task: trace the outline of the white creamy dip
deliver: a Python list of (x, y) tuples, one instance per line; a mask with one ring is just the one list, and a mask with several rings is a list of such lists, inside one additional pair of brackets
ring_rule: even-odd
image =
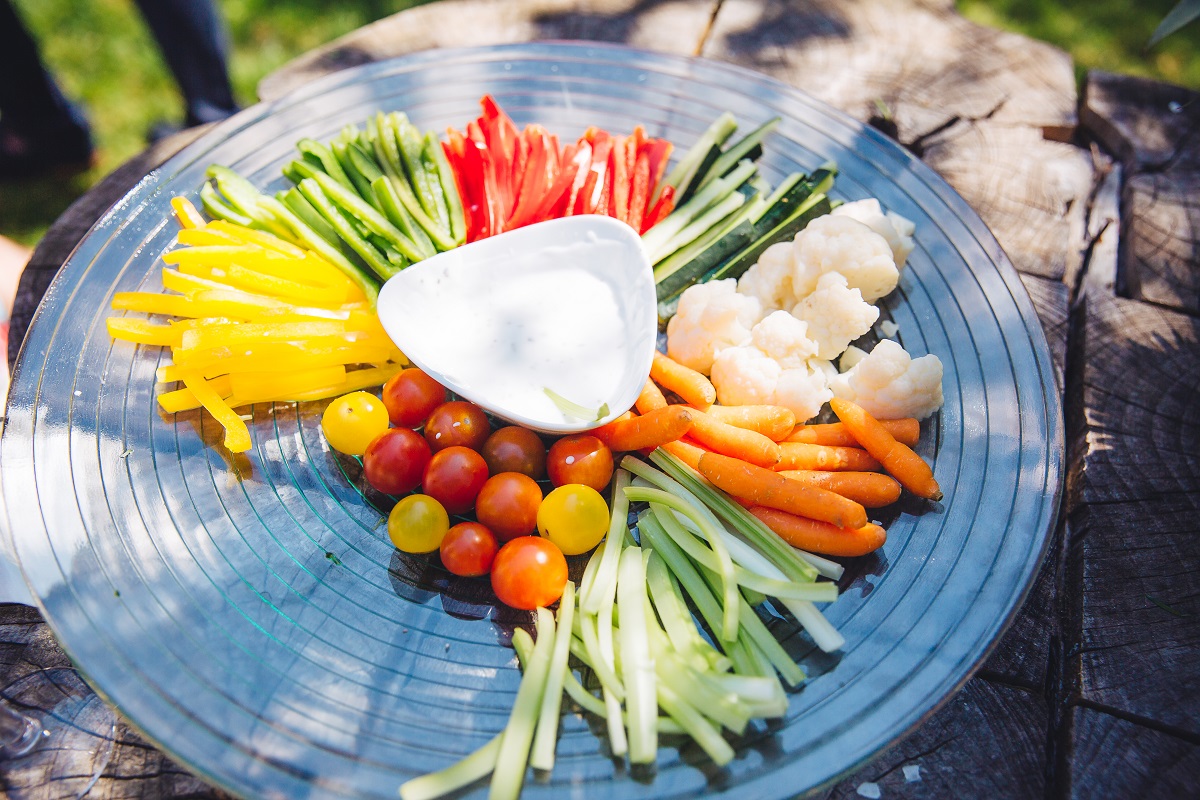
[[(612, 418), (630, 407), (648, 374), (656, 335), (653, 276), (639, 240), (629, 227), (604, 217), (575, 217), (525, 228), (468, 245), (414, 265), (387, 282), (377, 304), (381, 321), (396, 344), (415, 363), (456, 392), (504, 418), (544, 430), (583, 430)], [(545, 390), (592, 411), (586, 418), (565, 413)], [(608, 413), (598, 422), (598, 411), (605, 406)]]

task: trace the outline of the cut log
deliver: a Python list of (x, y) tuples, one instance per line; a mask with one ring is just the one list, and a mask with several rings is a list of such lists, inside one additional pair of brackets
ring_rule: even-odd
[(1196, 776), (1200, 774), (1200, 742), (1186, 740), (1091, 708), (1075, 707), (1069, 711), (1071, 738), (1070, 748), (1073, 758), (1063, 782), (1066, 790), (1056, 795), (1074, 800), (1090, 800), (1094, 798), (1125, 799), (1194, 797), (1196, 793)]
[(1124, 287), (1128, 296), (1194, 314), (1200, 313), (1200, 170), (1171, 169), (1166, 172), (1138, 174), (1129, 179), (1124, 191), (1125, 223), (1121, 238), (1120, 262)]
[(1200, 549), (1196, 546), (1200, 515), (1200, 405), (1196, 399), (1200, 390), (1200, 320), (1145, 304), (1097, 294), (1086, 295), (1086, 323), (1080, 355), (1084, 360), (1082, 408), (1086, 424), (1078, 506), (1070, 513), (1073, 537), (1071, 574), (1076, 577), (1066, 588), (1066, 598), (1079, 603), (1080, 639), (1071, 664), (1082, 699), (1198, 736), (1200, 732), (1200, 628)]
[(1148, 79), (1093, 70), (1088, 73), (1080, 116), (1083, 123), (1107, 148), (1121, 159), (1130, 171), (1170, 167), (1200, 169), (1200, 94), (1184, 88)]

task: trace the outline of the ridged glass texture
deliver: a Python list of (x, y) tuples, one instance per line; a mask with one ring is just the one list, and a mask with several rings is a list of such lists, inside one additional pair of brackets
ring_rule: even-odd
[(281, 100), (244, 110), (148, 176), (98, 223), (65, 265), (40, 308), (15, 371), (2, 445), (4, 496), (18, 554), (50, 624), (89, 681), (151, 739), (212, 782), (239, 795), (286, 798), (317, 796), (393, 798), (405, 779), (447, 765), (484, 743), (504, 725), (520, 677), (508, 635), (525, 618), (491, 608), (485, 583), (451, 580), (435, 562), (397, 555), (355, 470), (329, 453), (319, 433), (320, 404), (253, 408), (251, 452), (232, 457), (220, 447), (220, 428), (198, 412), (165, 417), (156, 408), (154, 370), (165, 358), (160, 349), (110, 341), (104, 325), (113, 291), (160, 290), (160, 257), (178, 231), (167, 204), (174, 194), (196, 199), (208, 164), (221, 163), (274, 190), (299, 137), (324, 139), (380, 110), (403, 109), (422, 128), (460, 127), (477, 114), (480, 95), (491, 92), (520, 125), (537, 120), (570, 141), (592, 124), (623, 133), (640, 123), (685, 149), (720, 112), (732, 111), (746, 129), (776, 114), (784, 119), (761, 161), (769, 180), (834, 159), (841, 168), (834, 194), (848, 200), (871, 196), (916, 222), (916, 249), (886, 307), (910, 353), (937, 353), (945, 366), (945, 407), (925, 425), (921, 446), (948, 498), (940, 505), (907, 504), (890, 515), (888, 542), (879, 555), (850, 562), (842, 598), (826, 611), (848, 641), (842, 653), (824, 656), (786, 619), (773, 626), (811, 675), (781, 722), (750, 727), (727, 769), (714, 768), (696, 747), (664, 740), (653, 780), (632, 777), (609, 757), (597, 721), (567, 714), (552, 776), (525, 784), (528, 798), (791, 797), (844, 774), (917, 725), (970, 675), (1018, 608), (1039, 565), (1056, 516), (1063, 447), (1061, 413), (1045, 337), (1017, 274), (979, 218), (941, 178), (884, 137), (792, 88), (736, 67), (609, 46), (546, 44), (432, 52), (337, 73)]

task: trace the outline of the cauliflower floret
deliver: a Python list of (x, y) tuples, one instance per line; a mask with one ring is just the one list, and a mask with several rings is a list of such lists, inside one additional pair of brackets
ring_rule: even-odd
[(760, 256), (757, 262), (748, 269), (738, 281), (738, 292), (755, 297), (759, 300), (765, 313), (788, 308), (794, 303), (792, 285), (793, 260), (792, 255), (792, 242), (781, 242), (768, 247)]
[(811, 357), (817, 355), (819, 344), (808, 337), (808, 325), (782, 309), (771, 313), (755, 325), (751, 332), (751, 340), (756, 347), (778, 362), (785, 370), (803, 365)]
[(783, 371), (778, 362), (754, 346), (745, 345), (723, 349), (716, 357), (712, 366), (711, 380), (717, 392), (718, 402), (723, 405), (743, 405), (772, 404), (778, 380)]
[(840, 371), (844, 372), (849, 370), (867, 356), (868, 352), (853, 345), (849, 345), (839, 359), (838, 367)]
[(747, 342), (751, 335), (751, 329), (762, 315), (761, 306), (757, 298), (737, 293), (735, 279), (722, 280), (693, 285), (682, 293), (676, 313), (669, 322), (667, 328), (667, 352), (670, 357), (680, 363), (705, 374), (711, 370), (715, 356), (723, 349)]
[(827, 272), (818, 279), (815, 290), (792, 309), (792, 314), (807, 324), (808, 337), (816, 343), (818, 357), (829, 361), (839, 356), (851, 342), (869, 331), (880, 315), (878, 308), (864, 301), (862, 294), (858, 288), (849, 288), (846, 276), (836, 272)]
[(915, 223), (892, 211), (884, 213), (877, 199), (871, 198), (844, 204), (835, 209), (831, 214), (848, 216), (865, 224), (886, 239), (892, 251), (897, 269), (902, 269), (914, 247), (913, 234), (915, 230)]
[(924, 419), (940, 408), (943, 402), (942, 381), (943, 367), (937, 356), (930, 354), (913, 359), (899, 344), (891, 340), (881, 340), (869, 354), (848, 370), (832, 379), (831, 386), (834, 396), (856, 402), (877, 418), (888, 419), (908, 417)]
[(821, 276), (828, 272), (837, 272), (845, 276), (850, 287), (860, 290), (863, 299), (870, 303), (888, 294), (897, 284), (899, 276), (891, 249), (886, 239), (862, 223), (847, 216), (826, 215), (815, 220), (797, 235), (793, 243), (793, 260), (792, 289), (796, 299), (801, 300), (814, 291)]
[(798, 421), (806, 421), (818, 415), (823, 404), (832, 398), (833, 394), (828, 385), (828, 373), (822, 366), (830, 362), (815, 360), (795, 368), (785, 369), (779, 377), (775, 389), (773, 403), (788, 408), (793, 411)]

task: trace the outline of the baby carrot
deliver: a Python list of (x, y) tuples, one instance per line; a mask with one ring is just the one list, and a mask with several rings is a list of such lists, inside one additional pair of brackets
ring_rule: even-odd
[(716, 452), (743, 460), (762, 467), (774, 467), (779, 461), (781, 457), (780, 445), (758, 432), (736, 427), (719, 421), (704, 411), (693, 411), (694, 422), (690, 434), (698, 443)]
[(694, 470), (698, 470), (698, 463), (701, 456), (705, 453), (709, 451), (683, 439), (665, 443), (659, 446), (669, 453), (678, 458)]
[(781, 442), (779, 446), (781, 453), (781, 459), (775, 466), (776, 470), (789, 469), (847, 471), (870, 471), (877, 470), (881, 467), (880, 463), (865, 450), (858, 447), (847, 447), (810, 444), (798, 442)]
[[(860, 446), (842, 422), (797, 426), (793, 432), (787, 437), (785, 441), (836, 446)], [(914, 418), (903, 418), (891, 420), (878, 420), (889, 431), (896, 440), (911, 447), (916, 445), (920, 432), (920, 422)]]
[(859, 528), (867, 523), (866, 511), (862, 505), (828, 490), (813, 487), (788, 479), (777, 473), (738, 459), (716, 453), (704, 453), (698, 461), (698, 471), (712, 483), (729, 494), (763, 506), (827, 522), (840, 527)]
[(687, 404), (705, 411), (716, 402), (716, 391), (709, 379), (699, 372), (683, 365), (661, 353), (655, 352), (650, 375), (655, 382), (679, 395)]
[(589, 432), (615, 451), (629, 451), (654, 448), (678, 439), (689, 431), (698, 412), (683, 405), (671, 405), (648, 412), (644, 415), (618, 419)]
[(659, 388), (652, 380), (648, 378), (644, 386), (635, 403), (635, 407), (639, 413), (644, 414), (652, 410), (665, 407), (667, 406), (667, 402), (662, 392)]
[(785, 470), (778, 473), (790, 479), (799, 481), (808, 485), (829, 490), (855, 501), (867, 508), (877, 508), (889, 505), (900, 497), (901, 487), (899, 483), (888, 475), (876, 472), (808, 470)]
[(771, 405), (754, 405), (728, 406), (714, 405), (706, 411), (716, 419), (727, 424), (756, 431), (777, 442), (781, 441), (792, 432), (796, 424), (795, 414), (787, 407)]
[(942, 498), (942, 493), (928, 464), (908, 446), (900, 442), (877, 420), (858, 405), (836, 397), (830, 403), (835, 413), (858, 442), (881, 463), (888, 472), (899, 481), (902, 486), (918, 496), (937, 501)]
[(879, 525), (870, 523), (854, 528), (840, 528), (827, 522), (814, 520), (770, 508), (758, 506), (750, 509), (750, 513), (760, 520), (791, 545), (803, 550), (823, 555), (847, 557), (861, 556), (874, 551), (886, 542), (886, 531)]

